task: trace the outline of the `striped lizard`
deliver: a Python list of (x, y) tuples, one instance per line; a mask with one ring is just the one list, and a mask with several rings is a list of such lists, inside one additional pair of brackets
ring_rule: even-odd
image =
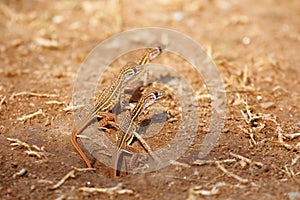
[(118, 129), (118, 125), (115, 122), (111, 121), (115, 118), (112, 113), (107, 112), (115, 106), (119, 99), (121, 94), (121, 91), (125, 84), (134, 78), (144, 70), (144, 65), (148, 63), (160, 55), (162, 51), (161, 47), (155, 48), (148, 48), (140, 59), (137, 63), (133, 62), (129, 62), (123, 67), (110, 87), (104, 89), (96, 100), (96, 104), (88, 114), (84, 120), (73, 130), (71, 137), (71, 143), (74, 148), (85, 163), (89, 169), (93, 167), (90, 162), (79, 146), (77, 140), (77, 135), (85, 129), (88, 124), (92, 122), (93, 119), (98, 117), (102, 119), (99, 124), (102, 127), (109, 124)]
[[(150, 87), (151, 88), (147, 88), (145, 92), (139, 100), (136, 105), (133, 109), (130, 114), (126, 113), (122, 120), (120, 124), (120, 130), (117, 135), (121, 135), (121, 137), (117, 139), (118, 146), (114, 154), (114, 163), (115, 175), (117, 175), (118, 171), (118, 165), (120, 156), (123, 150), (122, 148), (129, 149), (134, 152), (135, 151), (136, 153), (136, 151), (130, 144), (132, 141), (136, 133), (136, 130), (138, 127), (134, 122), (145, 109), (155, 103), (158, 99), (162, 98), (165, 94), (162, 90), (156, 88)], [(132, 160), (134, 160), (134, 157), (132, 157)]]

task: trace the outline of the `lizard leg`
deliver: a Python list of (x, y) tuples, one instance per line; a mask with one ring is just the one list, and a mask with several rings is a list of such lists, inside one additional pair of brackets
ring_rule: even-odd
[[(114, 169), (114, 177), (119, 176), (121, 176), (122, 169), (125, 171), (126, 175), (127, 175), (129, 171), (130, 171), (137, 166), (138, 163), (137, 162), (139, 157), (138, 156), (139, 151), (135, 148), (131, 146), (126, 146), (124, 150), (123, 148), (118, 159), (118, 164), (116, 169)], [(129, 156), (127, 155), (131, 156), (129, 163), (129, 167), (126, 161), (125, 156)]]
[(108, 125), (112, 126), (113, 127), (117, 130), (119, 130), (119, 125), (115, 122), (116, 120), (116, 118), (114, 114), (106, 112), (102, 112), (98, 113), (96, 117), (99, 118), (100, 118), (102, 119), (98, 122), (100, 127), (104, 127)]
[(133, 147), (133, 146), (127, 145), (129, 146), (126, 146), (124, 151), (132, 155), (131, 156), (129, 163), (129, 167), (126, 168), (126, 173), (128, 173), (128, 171), (132, 171), (134, 168), (138, 167), (138, 163), (139, 155), (138, 156), (139, 150)]

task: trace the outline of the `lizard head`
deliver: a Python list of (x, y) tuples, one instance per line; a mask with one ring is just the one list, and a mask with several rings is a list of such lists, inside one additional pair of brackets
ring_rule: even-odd
[(151, 88), (147, 90), (143, 96), (144, 96), (144, 108), (146, 108), (152, 105), (153, 104), (159, 99), (165, 96), (165, 95), (164, 91), (156, 88)]
[(123, 83), (126, 83), (134, 78), (143, 71), (143, 66), (141, 65), (136, 64), (138, 63), (132, 62), (128, 62), (125, 67), (120, 74), (124, 77), (121, 78), (123, 79)]
[(158, 57), (162, 52), (165, 47), (163, 45), (159, 45), (159, 46), (152, 48), (147, 48), (144, 54), (138, 62), (139, 64), (144, 65), (150, 62)]
[(159, 56), (162, 52), (165, 47), (162, 45), (160, 45), (155, 48), (150, 48), (148, 51), (148, 58), (149, 62), (153, 60)]

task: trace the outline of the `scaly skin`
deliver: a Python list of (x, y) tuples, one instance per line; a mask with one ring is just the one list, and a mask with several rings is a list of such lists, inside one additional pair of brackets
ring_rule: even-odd
[(122, 89), (126, 83), (135, 78), (138, 74), (142, 73), (144, 69), (144, 65), (148, 63), (160, 55), (162, 51), (161, 46), (156, 48), (151, 48), (147, 49), (143, 55), (137, 63), (133, 62), (127, 63), (121, 70), (112, 84), (109, 88), (104, 89), (97, 99), (94, 107), (89, 113), (85, 119), (76, 127), (72, 133), (71, 138), (71, 143), (74, 148), (79, 155), (84, 161), (88, 168), (93, 168), (88, 158), (83, 152), (79, 146), (77, 140), (77, 135), (81, 133), (92, 120), (96, 117), (101, 117), (102, 119), (101, 125), (103, 126), (109, 124), (117, 128), (118, 130), (118, 125), (114, 122), (110, 121), (115, 117), (107, 111), (111, 110), (115, 106), (119, 99), (121, 94)]
[[(118, 135), (122, 135), (118, 141), (118, 145), (117, 149), (115, 153), (114, 161), (115, 161), (114, 165), (115, 169), (115, 174), (116, 176), (117, 172), (118, 163), (122, 148), (123, 146), (129, 147), (130, 143), (131, 143), (134, 136), (134, 132), (135, 132), (137, 127), (134, 123), (134, 122), (145, 109), (155, 103), (156, 101), (164, 96), (164, 92), (159, 89), (150, 87), (146, 91), (142, 96), (132, 111), (130, 115), (125, 115), (121, 122), (121, 129), (118, 134)], [(127, 128), (124, 130), (125, 126)]]

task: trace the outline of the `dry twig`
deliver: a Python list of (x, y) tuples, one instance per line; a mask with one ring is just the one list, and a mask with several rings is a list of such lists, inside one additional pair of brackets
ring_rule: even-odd
[(25, 121), (34, 117), (38, 115), (42, 115), (45, 116), (45, 114), (42, 109), (39, 109), (39, 110), (33, 113), (26, 115), (21, 116), (23, 117), (18, 117), (17, 120), (20, 121), (24, 121), (25, 123)]
[(94, 171), (96, 169), (94, 168), (82, 168), (72, 167), (72, 170), (67, 174), (59, 181), (54, 185), (50, 188), (48, 189), (53, 190), (60, 188), (58, 187), (62, 186), (69, 178), (75, 178), (75, 171), (82, 172), (90, 171)]
[(277, 121), (276, 117), (272, 117), (268, 116), (266, 117), (265, 118), (265, 119), (270, 121), (274, 123), (276, 126), (276, 131), (278, 136), (278, 140), (280, 144), (284, 147), (289, 150), (295, 150), (299, 151), (300, 149), (299, 147), (295, 146), (289, 144), (284, 141), (285, 137), (286, 137), (280, 125)]
[(212, 160), (198, 160), (194, 161), (193, 165), (194, 163), (194, 165), (198, 165), (202, 166), (200, 165), (211, 164), (216, 164), (217, 162), (220, 163), (229, 163), (236, 162), (236, 159), (226, 159), (224, 160), (218, 160), (220, 161)]
[(254, 138), (254, 133), (258, 133), (259, 132), (266, 126), (264, 122), (265, 121), (269, 121), (273, 122), (276, 126), (276, 130), (278, 137), (278, 142), (284, 147), (289, 150), (295, 150), (299, 151), (300, 149), (297, 145), (290, 145), (283, 140), (287, 137), (291, 139), (300, 136), (300, 133), (288, 134), (284, 134), (282, 129), (280, 125), (277, 121), (276, 116), (273, 116), (269, 114), (256, 113), (253, 107), (249, 106), (246, 101), (244, 103), (245, 107), (241, 112), (247, 125), (247, 127), (245, 127), (239, 126), (240, 129), (246, 133), (250, 135), (252, 142), (256, 145), (257, 143)]
[[(27, 151), (26, 149), (25, 153), (30, 156), (34, 156), (40, 159), (46, 157), (44, 148), (42, 147), (40, 148), (35, 145), (30, 146), (30, 145), (26, 143), (19, 140), (20, 139), (11, 138), (7, 138), (8, 141), (13, 142), (9, 145), (14, 146), (18, 146), (27, 148)], [(37, 151), (32, 150), (32, 149), (36, 149)]]
[[(189, 193), (188, 200), (193, 200), (198, 199), (200, 198), (197, 198), (194, 196), (199, 194), (203, 196), (209, 196), (214, 195), (219, 193), (219, 188), (223, 187), (236, 188), (245, 188), (246, 186), (239, 183), (234, 185), (223, 182), (218, 182), (215, 184), (208, 187), (212, 188), (210, 190), (204, 189), (202, 189), (202, 186), (196, 186), (192, 187), (189, 189)], [(208, 186), (207, 184), (206, 186)], [(201, 189), (203, 190), (200, 190)]]
[(7, 138), (8, 141), (12, 142), (14, 142), (9, 145), (14, 146), (19, 146), (24, 147), (30, 149), (31, 149), (30, 145), (26, 143), (19, 140), (20, 139), (11, 138)]
[(24, 91), (17, 93), (13, 93), (10, 98), (11, 99), (12, 99), (17, 96), (21, 96), (26, 95), (30, 97), (30, 96), (45, 97), (58, 97), (58, 95), (56, 94), (51, 94), (39, 93)]
[(247, 183), (249, 182), (248, 179), (241, 178), (241, 177), (233, 173), (228, 171), (221, 163), (217, 162), (216, 163), (217, 167), (228, 176), (233, 178), (237, 180), (242, 183)]
[(12, 177), (15, 178), (20, 176), (24, 176), (27, 172), (28, 171), (24, 168), (22, 168), (22, 169), (14, 174), (13, 175)]
[(263, 119), (264, 119), (262, 114), (255, 111), (253, 107), (249, 106), (247, 102), (245, 101), (243, 102), (244, 106), (244, 109), (241, 110), (241, 113), (246, 123), (246, 126), (238, 126), (243, 132), (249, 135), (253, 144), (256, 145), (257, 143), (255, 139), (254, 140), (254, 135), (260, 132), (265, 126), (264, 122), (263, 124)]
[(60, 45), (58, 41), (53, 39), (49, 39), (40, 37), (37, 37), (35, 40), (38, 45), (42, 47), (48, 48), (52, 48), (56, 49), (60, 47)]
[(234, 157), (243, 161), (249, 164), (249, 165), (253, 164), (259, 167), (261, 167), (264, 165), (260, 162), (252, 161), (252, 160), (247, 158), (240, 155), (238, 155), (234, 153), (230, 152), (229, 154)]
[(285, 134), (284, 136), (290, 139), (293, 139), (300, 136), (300, 133), (294, 133), (292, 134)]
[(64, 109), (63, 107), (63, 111), (68, 112), (70, 112), (81, 108), (85, 106), (83, 105), (81, 105), (73, 106), (71, 102), (69, 105), (67, 105)]
[(79, 168), (72, 166), (72, 170), (73, 169), (79, 172), (93, 171), (97, 170), (94, 168)]
[(48, 189), (53, 190), (54, 190), (58, 188), (62, 185), (63, 185), (66, 180), (70, 178), (75, 178), (75, 170), (72, 170), (67, 174), (59, 181), (53, 186), (50, 188)]
[(191, 166), (185, 163), (183, 163), (176, 161), (171, 161), (172, 166), (173, 165), (180, 166), (187, 168), (190, 168)]
[(215, 195), (219, 193), (219, 189), (216, 187), (214, 187), (210, 190), (200, 189), (203, 187), (201, 186), (196, 186), (189, 189), (189, 195), (187, 200), (192, 200), (199, 199), (195, 197), (195, 195), (210, 196)]
[(2, 107), (2, 103), (3, 105), (6, 99), (6, 96), (4, 96), (0, 101), (0, 111)]
[(45, 103), (49, 105), (50, 104), (51, 105), (52, 104), (63, 105), (67, 104), (63, 101), (61, 102), (62, 101), (53, 100), (51, 101), (46, 101)]
[(122, 183), (118, 183), (115, 187), (107, 188), (97, 188), (87, 187), (83, 187), (79, 188), (79, 191), (87, 192), (92, 193), (98, 192), (101, 193), (105, 193), (109, 195), (111, 199), (115, 197), (118, 194), (133, 194), (133, 190), (127, 189), (122, 189)]

